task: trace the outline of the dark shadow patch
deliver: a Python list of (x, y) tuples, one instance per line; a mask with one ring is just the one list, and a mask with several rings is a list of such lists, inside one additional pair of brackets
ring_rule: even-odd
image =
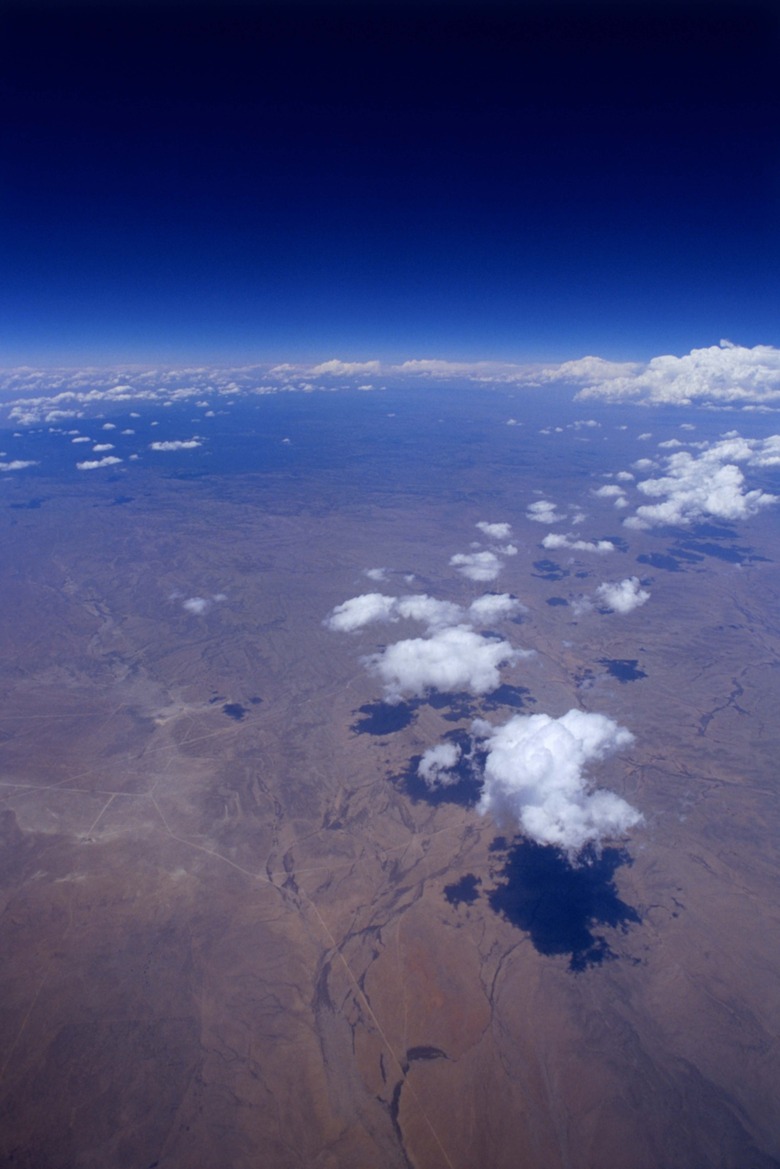
[(405, 1060), (402, 1066), (402, 1070), (407, 1074), (411, 1063), (417, 1061), (423, 1061), (439, 1059), (449, 1059), (446, 1052), (439, 1048), (428, 1045), (421, 1045), (407, 1049)]
[(679, 572), (684, 570), (678, 558), (668, 554), (650, 553), (652, 554), (640, 554), (636, 559), (638, 563), (647, 565), (657, 569), (672, 572)]
[(546, 599), (546, 604), (551, 607), (567, 607), (569, 603), (567, 599), (558, 596), (554, 596)]
[(676, 557), (684, 562), (692, 564), (700, 563), (704, 560), (704, 556), (688, 549), (687, 551), (682, 545), (678, 545), (669, 550)]
[(482, 699), (482, 710), (493, 711), (502, 706), (518, 710), (536, 702), (528, 688), (504, 683)]
[(258, 696), (254, 696), (250, 698), (250, 703), (253, 705), (260, 705), (263, 701), (262, 697)]
[(708, 539), (715, 539), (736, 540), (738, 537), (738, 532), (734, 529), (717, 525), (710, 523), (703, 522), (692, 526), (691, 531), (692, 535), (697, 538)]
[(613, 876), (620, 866), (632, 863), (627, 851), (615, 848), (605, 848), (599, 856), (592, 848), (582, 853), (578, 865), (573, 865), (559, 849), (518, 838), (508, 848), (505, 840), (499, 839), (491, 846), (492, 851), (505, 851), (504, 863), (498, 875), (503, 881), (487, 895), (491, 908), (513, 925), (527, 933), (536, 951), (546, 956), (569, 955), (569, 968), (575, 973), (617, 957), (603, 937), (595, 932), (595, 927), (604, 926), (627, 932), (629, 925), (642, 922), (638, 912), (619, 898)]
[(429, 786), (418, 773), (418, 767), (422, 757), (418, 754), (412, 757), (406, 770), (399, 776), (393, 778), (395, 782), (400, 783), (413, 803), (423, 802), (433, 806), (445, 803), (450, 803), (469, 808), (474, 807), (479, 799), (483, 785), (482, 772), (486, 753), (475, 748), (472, 737), (464, 730), (453, 730), (444, 735), (444, 742), (455, 742), (461, 749), (461, 757), (451, 773), (457, 778), (452, 783)]
[(247, 709), (239, 703), (225, 703), (222, 708), (223, 713), (235, 721), (241, 721), (247, 713)]
[(481, 883), (480, 879), (473, 874), (466, 874), (458, 881), (444, 887), (444, 895), (449, 903), (456, 906), (463, 904), (472, 905), (479, 897), (478, 887)]
[(447, 721), (453, 722), (473, 718), (477, 711), (477, 706), (472, 696), (465, 692), (449, 693), (433, 692), (428, 695), (424, 701), (434, 709), (447, 712), (441, 715)]
[(607, 670), (609, 674), (623, 684), (636, 680), (647, 677), (646, 672), (638, 668), (638, 659), (599, 659), (599, 664), (604, 666)]
[(555, 582), (561, 580), (570, 575), (569, 570), (565, 569), (552, 560), (546, 559), (533, 562), (533, 566), (537, 571), (531, 574), (534, 577), (541, 579)]
[(381, 736), (397, 732), (409, 726), (415, 717), (416, 702), (403, 702), (395, 704), (379, 702), (365, 704), (357, 709), (357, 713), (364, 716), (351, 725), (351, 729), (354, 733)]
[(117, 495), (107, 506), (119, 506), (131, 503), (134, 501), (134, 497), (123, 495)]
[(36, 510), (40, 508), (43, 503), (47, 502), (49, 497), (36, 497), (24, 502), (13, 502), (8, 505), (13, 509), (22, 510)]
[(580, 570), (574, 573), (576, 579), (585, 579), (593, 575), (589, 570)]
[(750, 547), (734, 545), (725, 547), (714, 543), (687, 539), (677, 552), (678, 555), (695, 555), (698, 560), (708, 556), (728, 563), (741, 564), (749, 564), (753, 562), (769, 562), (767, 558), (758, 554)]

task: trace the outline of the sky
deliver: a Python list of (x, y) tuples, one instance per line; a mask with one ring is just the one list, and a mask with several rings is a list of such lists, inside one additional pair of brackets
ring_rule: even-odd
[(566, 361), (590, 354), (621, 362), (716, 345), (723, 336), (743, 346), (780, 344), (780, 282), (777, 58), (780, 41), (779, 11), (769, 3), (545, 3), (372, 2), (196, 5), (187, 2), (82, 4), (5, 0), (0, 96), (5, 111), (1, 197), (2, 328), (0, 366), (120, 363), (445, 359), (458, 360)]

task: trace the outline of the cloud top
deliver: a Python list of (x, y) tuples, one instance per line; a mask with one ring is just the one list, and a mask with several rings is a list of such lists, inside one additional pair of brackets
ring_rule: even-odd
[(483, 815), (489, 813), (501, 824), (514, 824), (537, 843), (556, 846), (574, 855), (589, 843), (598, 845), (607, 839), (620, 836), (641, 821), (641, 813), (613, 792), (592, 789), (587, 768), (633, 742), (633, 734), (604, 715), (573, 709), (558, 719), (545, 714), (517, 715), (499, 727), (478, 724), (487, 754), (484, 769), (484, 785), (478, 808)]
[(500, 686), (500, 667), (515, 662), (523, 654), (501, 639), (482, 636), (466, 626), (457, 626), (439, 630), (428, 637), (402, 640), (365, 659), (367, 666), (382, 680), (386, 701), (396, 703), (409, 696), (422, 696), (433, 690), (448, 692), (466, 691), (478, 695), (486, 694)]
[(646, 603), (650, 598), (650, 593), (642, 588), (638, 577), (634, 576), (615, 583), (603, 583), (596, 588), (595, 593), (602, 605), (618, 614), (626, 614)]
[(772, 436), (763, 440), (747, 440), (734, 436), (716, 443), (697, 455), (687, 451), (676, 451), (665, 460), (666, 475), (637, 482), (637, 488), (642, 494), (660, 502), (638, 506), (635, 514), (624, 521), (625, 526), (639, 530), (661, 525), (685, 525), (707, 516), (729, 521), (747, 519), (776, 502), (779, 497), (758, 489), (747, 490), (745, 476), (738, 463), (761, 468), (780, 465), (780, 436)]
[(719, 345), (693, 349), (683, 356), (665, 355), (655, 357), (646, 364), (607, 378), (597, 375), (578, 393), (577, 398), (599, 398), (609, 401), (633, 400), (653, 404), (689, 405), (695, 401), (768, 403), (780, 400), (780, 350), (770, 345), (759, 345), (749, 348), (721, 340)]

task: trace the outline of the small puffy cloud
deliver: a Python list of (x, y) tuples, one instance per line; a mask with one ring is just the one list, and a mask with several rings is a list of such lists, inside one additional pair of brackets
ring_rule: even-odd
[(461, 749), (456, 743), (446, 742), (437, 745), (425, 751), (418, 766), (418, 774), (424, 781), (429, 788), (433, 788), (450, 785), (458, 780), (458, 776), (451, 771), (461, 759)]
[(489, 550), (470, 553), (458, 553), (452, 556), (449, 562), (462, 575), (474, 581), (481, 582), (491, 581), (497, 577), (501, 568), (501, 562), (498, 556)]
[(525, 608), (518, 599), (508, 594), (491, 594), (487, 593), (473, 601), (469, 607), (468, 614), (470, 619), (480, 624), (488, 624), (494, 621), (511, 617), (520, 612), (526, 612)]
[(100, 459), (96, 460), (87, 460), (76, 464), (77, 469), (81, 471), (88, 471), (117, 464), (123, 461), (120, 457), (108, 455)]
[(550, 501), (542, 499), (534, 502), (529, 505), (526, 511), (526, 518), (533, 521), (547, 524), (561, 522), (565, 519), (565, 515), (561, 514), (556, 511), (556, 505)]
[(183, 608), (188, 612), (195, 615), (203, 615), (211, 605), (208, 598), (196, 597), (186, 598), (182, 603)]
[(620, 481), (626, 482), (630, 482), (635, 480), (635, 476), (631, 472), (625, 471), (620, 471), (616, 473), (615, 478)]
[(616, 484), (606, 484), (591, 493), (596, 497), (606, 499), (611, 499), (615, 508), (620, 509), (627, 507), (628, 503), (624, 489)]
[(605, 554), (615, 550), (615, 546), (611, 541), (605, 540), (590, 541), (575, 539), (570, 535), (566, 535), (554, 533), (549, 533), (542, 541), (542, 546), (549, 550), (566, 550), (592, 552), (599, 554)]
[(593, 495), (599, 498), (615, 498), (623, 496), (625, 493), (621, 487), (615, 484), (606, 484), (592, 491)]
[(475, 526), (488, 537), (498, 540), (508, 539), (511, 534), (511, 525), (506, 522), (497, 522), (493, 523), (484, 521), (479, 521)]
[(165, 452), (193, 449), (201, 446), (202, 444), (200, 440), (194, 438), (187, 440), (178, 440), (156, 441), (149, 444), (149, 448), (154, 451)]
[(80, 436), (71, 439), (72, 443), (83, 443), (93, 441), (87, 436)]
[(609, 609), (621, 614), (625, 614), (642, 605), (650, 598), (650, 593), (641, 588), (639, 579), (634, 576), (623, 580), (617, 583), (602, 583), (595, 591), (600, 602)]
[(353, 632), (375, 622), (396, 622), (400, 619), (414, 620), (427, 625), (430, 630), (457, 623), (463, 619), (463, 610), (458, 604), (436, 599), (425, 594), (415, 594), (397, 598), (378, 593), (370, 593), (352, 598), (335, 607), (325, 621), (326, 627), (336, 632)]
[(610, 401), (630, 400), (654, 404), (688, 405), (701, 400), (714, 403), (766, 403), (780, 401), (780, 350), (770, 345), (760, 345), (750, 348), (723, 341), (718, 345), (695, 349), (682, 356), (667, 355), (657, 356), (645, 365), (613, 378), (594, 377), (592, 382), (579, 392), (577, 398), (601, 398)]
[(387, 569), (382, 567), (378, 567), (376, 568), (366, 569), (363, 575), (376, 582), (381, 582), (387, 580)]
[[(105, 422), (102, 427), (103, 430), (111, 430), (116, 429), (116, 424), (109, 422)], [(123, 389), (129, 389), (129, 387), (117, 387)]]
[(177, 592), (172, 594), (171, 599), (176, 600), (181, 600), (182, 607), (187, 612), (193, 615), (198, 616), (202, 615), (209, 611), (215, 603), (221, 603), (227, 601), (227, 595), (223, 593), (213, 594), (207, 597), (199, 596), (194, 596), (181, 599), (181, 594)]
[(475, 730), (482, 735), (485, 750), (484, 785), (478, 809), (482, 814), (491, 813), (499, 823), (512, 825), (540, 844), (557, 846), (573, 856), (588, 844), (600, 845), (605, 840), (621, 836), (641, 821), (641, 814), (622, 798), (607, 790), (592, 790), (586, 769), (634, 741), (630, 732), (604, 715), (573, 709), (558, 719), (545, 714), (517, 715), (501, 726), (491, 727), (485, 723), (476, 723)]
[(12, 472), (22, 470), (35, 465), (38, 465), (38, 462), (34, 460), (17, 460), (6, 461), (0, 462), (0, 472)]
[(114, 449), (114, 444), (110, 443), (99, 443), (94, 445), (92, 449), (93, 453), (99, 453), (108, 451)]
[(778, 497), (758, 489), (747, 490), (744, 472), (736, 463), (741, 462), (760, 467), (780, 465), (780, 436), (750, 441), (735, 436), (721, 440), (698, 455), (680, 450), (667, 458), (664, 476), (640, 481), (636, 487), (643, 494), (661, 502), (639, 506), (635, 514), (624, 521), (625, 526), (641, 530), (660, 525), (684, 525), (706, 516), (732, 521), (749, 518), (777, 501)]
[(366, 664), (383, 682), (386, 701), (397, 702), (408, 696), (422, 696), (433, 689), (444, 692), (468, 691), (475, 694), (486, 694), (500, 685), (500, 666), (516, 661), (523, 654), (503, 640), (484, 637), (465, 626), (441, 629), (429, 637), (403, 640), (366, 659)]
[(326, 626), (333, 631), (352, 632), (376, 621), (387, 621), (395, 619), (395, 614), (397, 602), (396, 598), (377, 593), (370, 593), (354, 597), (336, 606), (325, 621)]

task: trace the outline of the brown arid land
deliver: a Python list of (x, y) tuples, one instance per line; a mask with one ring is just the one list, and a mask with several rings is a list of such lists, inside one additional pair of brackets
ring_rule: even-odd
[[(778, 935), (778, 608), (776, 516), (755, 517), (739, 533), (767, 559), (738, 565), (707, 554), (681, 572), (636, 563), (663, 550), (656, 534), (633, 533), (619, 571), (652, 575), (652, 602), (628, 616), (573, 613), (562, 601), (598, 580), (592, 556), (541, 552), (541, 530), (504, 496), (485, 503), (473, 472), (460, 500), (405, 496), (344, 500), (329, 481), (318, 495), (245, 475), (181, 480), (138, 467), (119, 484), (97, 475), (30, 486), (17, 479), (1, 510), (0, 619), (1, 870), (0, 1159), (15, 1169), (475, 1169), (770, 1169), (780, 1165)], [(411, 760), (451, 729), (511, 713), (460, 701), (410, 703), (396, 730), (382, 723), (381, 688), (360, 659), (404, 627), (337, 635), (322, 624), (333, 605), (371, 588), (360, 570), (379, 564), (415, 576), (416, 588), (464, 604), (483, 590), (447, 567), (487, 514), (514, 524), (519, 554), (506, 562), (497, 587), (518, 594), (529, 613), (499, 632), (535, 654), (503, 671), (525, 711), (598, 710), (632, 729), (635, 743), (598, 766), (593, 777), (640, 809), (644, 822), (570, 880), (560, 860), (561, 893), (537, 876), (535, 848), (467, 805), (426, 799), (411, 781)], [(581, 944), (555, 942), (556, 897), (571, 897)], [(634, 662), (634, 680), (621, 680), (613, 664)], [(193, 595), (209, 602), (200, 613), (183, 608)]]

